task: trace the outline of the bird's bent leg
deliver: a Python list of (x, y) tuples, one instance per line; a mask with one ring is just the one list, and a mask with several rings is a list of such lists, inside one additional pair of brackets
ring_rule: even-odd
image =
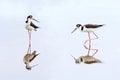
[[(89, 39), (85, 41), (83, 45), (84, 45), (85, 49), (89, 50), (88, 51), (88, 55), (89, 55), (91, 47), (91, 41), (90, 36), (90, 32), (88, 32), (88, 35)], [(89, 40), (89, 49), (86, 45), (86, 44)]]
[(93, 40), (100, 38), (93, 32), (92, 32), (95, 37), (95, 38), (90, 39)]
[(88, 49), (88, 46), (87, 48), (86, 43), (89, 41), (87, 40), (86, 40), (83, 45), (84, 45), (85, 49)]
[[(98, 51), (98, 49), (91, 49), (91, 40), (94, 40), (100, 38), (93, 32), (92, 32), (95, 37), (95, 38), (90, 39), (90, 33), (88, 33), (89, 39), (88, 41), (87, 39), (84, 43), (85, 50), (86, 49), (88, 49), (88, 56), (90, 52), (90, 50), (94, 50), (95, 51), (93, 55), (91, 56), (94, 56)], [(86, 43), (89, 41), (89, 49), (86, 45)]]
[(91, 44), (90, 32), (88, 32), (89, 42), (88, 54), (89, 55), (90, 54)]
[[(92, 40), (98, 39), (99, 38), (93, 31), (92, 33), (94, 34), (95, 38), (91, 39)], [(90, 50), (95, 50), (94, 54), (91, 56), (94, 56), (98, 51), (98, 49), (92, 49)]]

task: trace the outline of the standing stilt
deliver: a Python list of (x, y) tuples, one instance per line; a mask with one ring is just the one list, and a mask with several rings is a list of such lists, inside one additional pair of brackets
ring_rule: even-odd
[(27, 17), (27, 21), (24, 22), (26, 22), (26, 26), (25, 26), (28, 31), (29, 41), (28, 49), (27, 53), (31, 53), (31, 34), (32, 30), (36, 31), (39, 27), (34, 24), (33, 24), (32, 20), (39, 22), (40, 21), (36, 21), (38, 20), (34, 19), (32, 15), (30, 15)]
[[(85, 41), (83, 45), (84, 45), (85, 49), (89, 50), (88, 51), (87, 55), (89, 56), (90, 55), (90, 51), (93, 50), (95, 51), (92, 56), (94, 56), (98, 51), (98, 49), (91, 49), (91, 40), (99, 39), (98, 38), (98, 37), (93, 31), (100, 27), (101, 27), (105, 24), (99, 24), (101, 25), (95, 24), (84, 24), (86, 25), (77, 24), (76, 27), (71, 33), (75, 32), (78, 28), (79, 29), (83, 32), (87, 32), (88, 33), (88, 37), (89, 39)], [(92, 34), (96, 37), (92, 39), (91, 38), (90, 33), (94, 33)], [(86, 46), (86, 43), (89, 42), (89, 47)]]

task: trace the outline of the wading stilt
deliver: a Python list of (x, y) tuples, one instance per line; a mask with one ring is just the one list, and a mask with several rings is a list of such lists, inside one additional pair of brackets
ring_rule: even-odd
[[(86, 25), (77, 24), (75, 29), (70, 33), (72, 33), (78, 29), (80, 29), (80, 31), (85, 32), (89, 33), (88, 34), (88, 40), (85, 41), (83, 45), (84, 45), (85, 49), (89, 50), (88, 51), (87, 55), (89, 56), (90, 55), (90, 51), (92, 50), (96, 50), (95, 51), (92, 56), (94, 56), (98, 51), (98, 49), (92, 49), (91, 46), (91, 40), (99, 39), (98, 38), (98, 37), (94, 32), (94, 30), (96, 30), (98, 28), (103, 26), (103, 24), (100, 25), (96, 24), (84, 24)], [(90, 35), (92, 32), (93, 34), (93, 35), (96, 37), (91, 39), (91, 35)], [(87, 48), (86, 43), (89, 42), (89, 44)]]

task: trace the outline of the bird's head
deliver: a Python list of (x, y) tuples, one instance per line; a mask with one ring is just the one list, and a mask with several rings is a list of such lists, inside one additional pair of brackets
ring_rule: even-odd
[(30, 15), (26, 18), (28, 19), (32, 19), (33, 17), (34, 16)]
[(80, 24), (77, 24), (76, 27), (78, 28), (83, 25)]
[(38, 20), (34, 19), (32, 15), (29, 15), (27, 18), (27, 20), (33, 20), (37, 22), (40, 22)]
[(76, 27), (71, 33), (75, 32), (78, 28), (82, 26), (81, 24), (77, 24)]

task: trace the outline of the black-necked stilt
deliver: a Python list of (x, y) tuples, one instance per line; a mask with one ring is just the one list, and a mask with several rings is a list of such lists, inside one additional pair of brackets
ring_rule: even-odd
[(28, 53), (31, 53), (31, 49), (30, 51), (31, 45), (31, 32), (32, 30), (36, 31), (39, 27), (34, 24), (33, 24), (32, 20), (39, 22), (40, 21), (36, 21), (38, 20), (34, 19), (32, 15), (30, 15), (27, 17), (27, 21), (25, 21), (26, 25), (27, 26), (25, 26), (28, 31), (29, 39), (29, 44)]
[(37, 21), (35, 22), (40, 22), (38, 21), (35, 19), (34, 19), (32, 15), (29, 15), (27, 18), (26, 25), (26, 29), (29, 31), (35, 30), (36, 32), (37, 28), (40, 28), (34, 24), (33, 24), (32, 20)]
[[(87, 40), (84, 42), (84, 45), (85, 49), (88, 49), (88, 56), (90, 52), (90, 50), (95, 50), (95, 53), (91, 56), (94, 56), (98, 51), (98, 49), (91, 49), (91, 40), (97, 39), (98, 39), (98, 37), (94, 32), (94, 30), (96, 30), (98, 28), (103, 26), (104, 24), (99, 25), (97, 24), (84, 24), (86, 25), (77, 24), (75, 29), (70, 33), (72, 33), (78, 29), (80, 29), (80, 31), (84, 32), (88, 32), (88, 34), (89, 40)], [(90, 33), (94, 33), (93, 34), (95, 37), (96, 38), (91, 39), (90, 34)], [(89, 41), (89, 48), (85, 45), (87, 42), (88, 41)]]
[(77, 60), (74, 56), (70, 55), (74, 58), (76, 64), (81, 64), (79, 63), (84, 62), (86, 64), (99, 63), (100, 63), (102, 62), (98, 59), (92, 56), (86, 55), (88, 56), (80, 56)]
[(31, 70), (32, 67), (37, 66), (35, 65), (31, 66), (28, 64), (36, 58), (36, 56), (40, 55), (35, 53), (37, 52), (35, 51), (34, 50), (32, 54), (28, 54), (28, 53), (24, 56), (24, 60), (23, 58), (25, 65), (26, 63), (26, 69)]

